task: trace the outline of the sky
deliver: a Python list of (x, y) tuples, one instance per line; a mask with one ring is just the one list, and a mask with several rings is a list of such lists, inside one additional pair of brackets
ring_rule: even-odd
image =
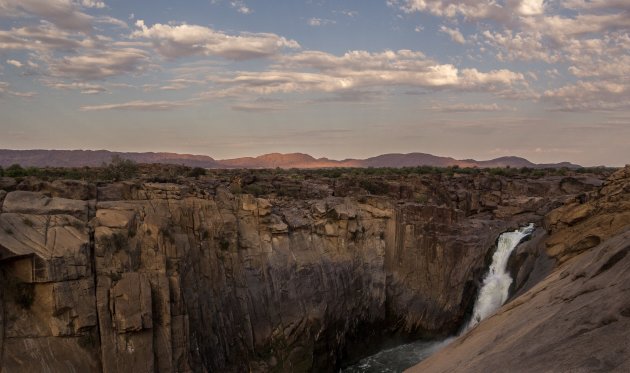
[(483, 160), (508, 155), (521, 156), (538, 163), (569, 161), (589, 166), (630, 164), (630, 0), (328, 0), (192, 0), (188, 1), (84, 0), (0, 0), (0, 149), (106, 149), (114, 151), (162, 151), (208, 155), (220, 159), (280, 152), (300, 152), (337, 159), (362, 158), (385, 153), (425, 152), (437, 155)]

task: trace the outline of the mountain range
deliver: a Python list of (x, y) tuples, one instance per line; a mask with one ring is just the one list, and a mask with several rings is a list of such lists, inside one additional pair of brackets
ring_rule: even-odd
[(192, 167), (215, 168), (328, 168), (341, 167), (406, 167), (425, 166), (446, 167), (451, 166), (489, 168), (496, 167), (504, 167), (557, 168), (561, 167), (576, 168), (581, 166), (568, 162), (541, 164), (537, 164), (523, 158), (514, 156), (501, 157), (489, 160), (480, 161), (469, 159), (462, 160), (423, 153), (390, 153), (364, 159), (355, 159), (333, 160), (326, 158), (315, 158), (310, 155), (301, 153), (272, 153), (254, 157), (245, 157), (221, 160), (217, 160), (209, 156), (160, 152), (114, 152), (102, 150), (17, 150), (0, 149), (0, 166), (5, 167), (16, 164), (26, 167), (70, 167), (99, 166), (110, 161), (115, 155), (141, 163), (181, 164)]

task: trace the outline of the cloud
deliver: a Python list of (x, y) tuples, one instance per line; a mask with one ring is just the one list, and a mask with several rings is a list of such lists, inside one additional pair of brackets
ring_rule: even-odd
[(453, 41), (460, 44), (465, 44), (466, 42), (465, 38), (464, 37), (461, 32), (457, 28), (453, 29), (447, 27), (443, 25), (440, 28), (440, 32), (444, 33), (450, 36)]
[(562, 87), (548, 90), (544, 92), (544, 97), (557, 105), (560, 110), (566, 111), (615, 110), (628, 108), (630, 105), (630, 89), (627, 84), (611, 81), (579, 81), (574, 84), (566, 85)]
[(143, 20), (138, 20), (136, 24), (137, 30), (132, 33), (132, 38), (142, 38), (150, 40), (157, 51), (164, 57), (173, 58), (196, 55), (218, 56), (234, 60), (245, 60), (273, 56), (285, 48), (296, 49), (300, 47), (297, 42), (271, 33), (243, 33), (239, 35), (230, 35), (203, 26), (183, 24), (176, 25), (155, 24), (147, 28)]
[(90, 83), (78, 82), (67, 83), (57, 82), (50, 82), (46, 84), (52, 88), (66, 90), (77, 90), (84, 94), (97, 94), (107, 92), (106, 88), (100, 85)]
[(96, 22), (99, 23), (108, 24), (119, 27), (120, 28), (129, 28), (128, 24), (126, 22), (116, 18), (109, 16), (103, 16), (96, 18)]
[(353, 18), (357, 16), (358, 16), (359, 12), (355, 10), (342, 10), (337, 13), (339, 13), (348, 17)]
[(80, 80), (96, 80), (118, 75), (142, 72), (146, 66), (149, 58), (147, 53), (143, 50), (131, 48), (124, 48), (120, 49), (108, 49), (101, 52), (91, 52), (83, 54), (66, 56), (58, 60), (49, 61), (50, 68), (54, 75), (71, 77)]
[(250, 14), (253, 12), (244, 2), (239, 0), (234, 0), (236, 1), (230, 1), (230, 6), (238, 12), (242, 14)]
[(496, 102), (491, 104), (461, 104), (439, 105), (432, 105), (431, 110), (442, 112), (451, 112), (455, 113), (464, 112), (494, 112), (508, 110), (515, 110), (512, 108), (508, 108), (499, 106)]
[(403, 0), (401, 1), (389, 1), (391, 5), (399, 7), (404, 13), (425, 12), (437, 16), (449, 18), (454, 18), (460, 16), (472, 20), (487, 19), (504, 20), (510, 16), (510, 10), (498, 3), (493, 1), (481, 1), (467, 0), (463, 1), (441, 0)]
[(317, 18), (310, 18), (307, 22), (310, 26), (314, 26), (314, 27), (327, 25), (329, 24), (333, 24), (337, 23), (333, 20)]
[(420, 52), (405, 50), (374, 53), (363, 51), (351, 51), (340, 56), (318, 51), (307, 51), (292, 55), (279, 57), (272, 70), (251, 72), (239, 72), (230, 77), (216, 78), (212, 83), (221, 88), (207, 93), (207, 97), (241, 97), (245, 95), (261, 95), (316, 92), (340, 94), (344, 92), (354, 92), (365, 93), (366, 90), (405, 87), (423, 88), (435, 90), (442, 89), (494, 92), (511, 89), (517, 85), (525, 85), (524, 75), (506, 69), (481, 72), (476, 69), (460, 69), (450, 64), (440, 64), (427, 58)]
[(37, 93), (35, 92), (20, 92), (14, 91), (11, 89), (11, 85), (7, 82), (0, 81), (0, 98), (1, 98), (6, 95), (7, 95), (24, 98), (31, 98), (37, 95)]
[[(18, 17), (22, 17), (24, 13), (38, 17), (51, 22), (61, 29), (73, 31), (90, 32), (92, 29), (92, 21), (93, 17), (79, 10), (79, 6), (74, 2), (70, 0), (48, 0), (44, 1), (38, 0), (2, 0), (0, 3), (0, 10), (4, 15)], [(97, 4), (101, 2), (87, 0), (83, 2)]]
[(190, 101), (146, 101), (138, 100), (124, 103), (87, 106), (83, 106), (79, 109), (82, 111), (93, 111), (116, 110), (130, 110), (153, 111), (167, 111), (181, 108), (192, 105)]
[(8, 59), (6, 62), (11, 65), (15, 67), (19, 68), (23, 67), (23, 64), (19, 61), (11, 59)]
[(578, 10), (583, 9), (603, 9), (626, 10), (630, 10), (630, 3), (625, 0), (588, 0), (590, 1), (582, 0), (566, 0), (562, 2), (562, 6), (568, 9), (574, 9)]
[(177, 78), (179, 79), (173, 79), (169, 80), (167, 85), (160, 86), (159, 89), (168, 91), (169, 90), (178, 90), (185, 89), (191, 86), (206, 83), (203, 81), (191, 79)]
[(529, 18), (523, 19), (523, 27), (530, 30), (538, 30), (558, 43), (565, 42), (567, 39), (585, 35), (601, 33), (618, 29), (625, 29), (630, 28), (630, 15), (626, 12), (612, 14), (580, 14), (573, 18), (565, 17), (557, 15), (542, 17)]
[(516, 7), (518, 14), (525, 16), (531, 16), (543, 14), (544, 8), (543, 0), (521, 0)]
[(96, 0), (81, 0), (80, 2), (83, 7), (90, 8), (105, 8), (106, 6), (104, 2)]
[(549, 63), (558, 62), (561, 58), (560, 51), (550, 47), (544, 42), (542, 34), (536, 31), (530, 32), (519, 32), (515, 33), (511, 30), (507, 30), (494, 32), (486, 30), (481, 34), (484, 38), (485, 44), (497, 50), (497, 59), (501, 61), (510, 61), (519, 60), (523, 61), (534, 60), (540, 60)]
[(8, 30), (0, 30), (0, 50), (27, 50), (43, 52), (49, 52), (55, 50), (69, 52), (73, 52), (82, 46), (82, 42), (72, 37), (69, 33), (49, 24), (43, 24), (43, 25), (15, 28)]
[(263, 98), (259, 98), (250, 102), (243, 102), (232, 105), (230, 109), (237, 111), (253, 113), (270, 112), (285, 110), (288, 107), (279, 100), (269, 99)]

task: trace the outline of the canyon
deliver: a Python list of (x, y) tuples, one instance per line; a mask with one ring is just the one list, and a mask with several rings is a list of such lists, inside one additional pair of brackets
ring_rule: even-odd
[[(579, 293), (582, 285), (557, 283), (575, 277), (578, 282), (603, 281), (614, 274), (619, 292), (627, 291), (627, 276), (615, 263), (625, 258), (616, 247), (628, 241), (617, 237), (630, 226), (629, 202), (630, 166), (611, 175), (582, 173), (504, 176), (485, 172), (374, 176), (366, 174), (335, 177), (289, 172), (219, 171), (195, 178), (182, 176), (167, 181), (146, 177), (116, 182), (97, 182), (0, 177), (0, 266), (2, 273), (0, 312), (0, 371), (199, 372), (268, 372), (334, 371), (378, 349), (386, 341), (442, 338), (456, 333), (469, 315), (499, 234), (533, 222), (535, 228), (529, 241), (519, 245), (507, 264), (514, 279), (510, 292), (514, 297), (495, 316), (483, 321), (464, 338), (422, 363), (430, 371), (450, 371), (446, 350), (466, 345), (477, 334), (482, 340), (474, 345), (489, 350), (486, 329), (512, 309), (527, 309), (533, 315), (529, 299), (547, 283)], [(592, 261), (604, 261), (599, 274), (559, 270), (578, 262), (582, 269)], [(486, 372), (490, 362), (473, 358), (469, 366)], [(572, 301), (569, 295), (550, 303), (559, 307)], [(627, 310), (618, 296), (622, 314), (615, 319), (625, 323)], [(464, 361), (475, 350), (468, 347), (457, 354)], [(597, 255), (598, 246), (607, 252)]]

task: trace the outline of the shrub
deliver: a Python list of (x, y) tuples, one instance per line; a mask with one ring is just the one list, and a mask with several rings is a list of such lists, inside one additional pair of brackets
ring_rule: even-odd
[(103, 236), (98, 239), (97, 243), (105, 249), (105, 251), (114, 252), (127, 248), (128, 244), (128, 237), (120, 232), (116, 232), (107, 236)]
[(104, 171), (103, 172), (103, 177), (106, 179), (110, 179), (116, 181), (130, 179), (136, 176), (138, 172), (138, 165), (134, 161), (120, 157), (119, 155), (114, 155), (111, 160), (110, 164), (103, 164)]
[(256, 197), (259, 197), (265, 194), (265, 188), (262, 186), (258, 184), (249, 184), (243, 188), (243, 191)]
[(160, 228), (160, 232), (165, 240), (168, 240), (171, 244), (175, 244), (175, 240), (171, 227), (162, 227), (164, 228)]
[(226, 251), (229, 249), (230, 245), (230, 244), (229, 240), (225, 237), (221, 237), (219, 242), (219, 246), (221, 250)]
[(198, 177), (202, 176), (206, 175), (206, 169), (205, 169), (201, 167), (194, 167), (193, 169), (188, 172), (188, 176), (191, 177), (200, 178)]
[(23, 218), (22, 222), (29, 227), (33, 227), (34, 226), (34, 222), (31, 219), (27, 218)]
[(416, 196), (415, 201), (416, 203), (423, 204), (427, 203), (428, 199), (428, 196), (425, 194), (420, 194)]
[(77, 340), (78, 345), (83, 348), (89, 350), (90, 350), (96, 347), (98, 343), (97, 337), (96, 337), (94, 332), (90, 330), (85, 334), (81, 335)]
[(389, 188), (388, 184), (382, 181), (374, 179), (362, 179), (359, 183), (360, 186), (371, 194), (376, 195), (383, 195), (388, 194)]
[(14, 164), (10, 166), (4, 171), (4, 175), (11, 177), (20, 177), (27, 176), (26, 174), (26, 170), (23, 168), (18, 164)]

